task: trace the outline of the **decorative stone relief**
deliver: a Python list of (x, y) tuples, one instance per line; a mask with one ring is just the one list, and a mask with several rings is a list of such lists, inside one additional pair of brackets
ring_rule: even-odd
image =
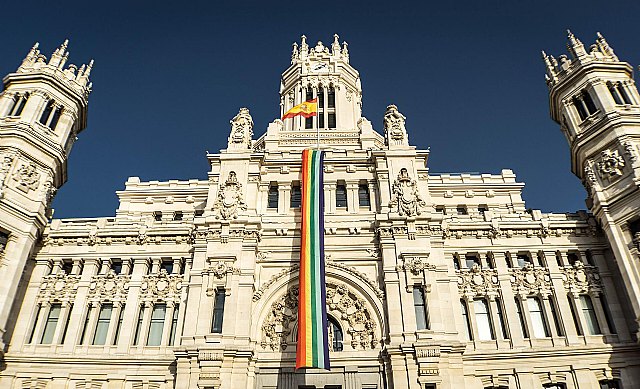
[(143, 276), (143, 281), (140, 287), (141, 298), (152, 299), (179, 300), (183, 285), (183, 276), (178, 274), (169, 274), (163, 269), (157, 274)]
[(402, 168), (397, 178), (392, 185), (392, 197), (389, 203), (389, 208), (397, 207), (397, 210), (400, 216), (415, 216), (421, 214), (421, 210), (426, 204), (424, 200), (420, 197), (416, 181), (410, 178), (406, 168)]
[(27, 193), (31, 190), (35, 190), (39, 187), (40, 173), (37, 172), (36, 167), (33, 163), (23, 164), (17, 171), (12, 178), (17, 182), (17, 188), (26, 193)]
[(417, 256), (409, 256), (404, 259), (404, 263), (398, 266), (397, 270), (401, 270), (410, 271), (414, 275), (419, 275), (422, 271), (427, 270), (435, 270), (435, 265), (427, 263), (427, 257)]
[(636, 147), (633, 143), (628, 141), (624, 141), (622, 144), (624, 148), (625, 152), (625, 153), (631, 162), (634, 162), (638, 160), (637, 148)]
[(387, 146), (408, 146), (408, 139), (405, 126), (406, 117), (400, 113), (395, 105), (389, 105), (386, 110), (384, 117), (384, 121), (385, 141)]
[(458, 288), (462, 295), (472, 298), (476, 296), (498, 296), (498, 287), (499, 289), (497, 270), (495, 269), (482, 269), (475, 264), (472, 269), (466, 270), (460, 270), (456, 272), (458, 276)]
[(109, 271), (107, 274), (94, 276), (89, 285), (89, 298), (103, 298), (108, 297), (108, 299), (113, 301), (118, 300), (125, 300), (129, 290), (130, 276), (128, 275), (116, 275), (113, 271)]
[(4, 154), (0, 163), (0, 197), (2, 197), (1, 193), (3, 188), (5, 184), (6, 178), (8, 175), (14, 160), (15, 156), (11, 154)]
[(231, 127), (231, 132), (228, 141), (228, 149), (245, 149), (247, 150), (251, 148), (251, 142), (253, 135), (253, 121), (248, 109), (246, 108), (241, 108), (236, 116), (230, 121)]
[(223, 187), (218, 190), (218, 194), (212, 209), (218, 219), (225, 219), (223, 220), (236, 219), (238, 216), (238, 211), (247, 209), (246, 203), (244, 202), (242, 194), (242, 185), (238, 182), (235, 171), (231, 171)]
[(48, 207), (51, 202), (56, 194), (57, 190), (53, 184), (53, 180), (49, 177), (44, 183), (42, 186), (41, 191), (41, 197), (43, 202), (47, 205)]
[(233, 266), (228, 264), (224, 261), (217, 261), (212, 263), (208, 269), (208, 272), (213, 275), (218, 279), (224, 278), (228, 273), (239, 274), (239, 269)]
[[(377, 342), (376, 335), (376, 324), (371, 313), (366, 307), (366, 303), (344, 285), (327, 282), (327, 312), (333, 316), (344, 325), (343, 331), (346, 335), (345, 341), (349, 340), (353, 349), (358, 350), (371, 349), (375, 348)], [(261, 347), (281, 352), (287, 348), (294, 324), (297, 320), (298, 298), (298, 286), (291, 286), (283, 296), (272, 304), (268, 315), (262, 327), (262, 336)]]
[(59, 273), (53, 275), (45, 276), (40, 286), (40, 289), (38, 293), (38, 298), (44, 300), (49, 300), (72, 301), (75, 297), (80, 279), (80, 276), (74, 275), (68, 275), (64, 273)]
[(568, 266), (561, 269), (563, 273), (562, 277), (564, 285), (567, 291), (572, 292), (577, 294), (591, 292), (601, 292), (602, 288), (602, 281), (597, 268), (593, 266), (585, 266), (582, 262), (578, 261), (572, 266)]
[(510, 269), (511, 279), (511, 283), (514, 293), (522, 295), (537, 294), (547, 295), (551, 293), (552, 285), (548, 269), (540, 267), (534, 267), (530, 264), (526, 264), (523, 268), (519, 269), (518, 268)]
[(624, 157), (620, 156), (617, 150), (603, 150), (601, 154), (601, 159), (598, 164), (598, 168), (601, 174), (607, 177), (611, 178), (622, 175), (622, 170), (625, 165)]

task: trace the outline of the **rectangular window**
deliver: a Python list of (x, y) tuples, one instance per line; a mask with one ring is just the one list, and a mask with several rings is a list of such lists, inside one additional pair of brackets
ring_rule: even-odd
[(549, 297), (549, 302), (552, 318), (554, 322), (556, 331), (558, 336), (564, 336), (562, 325), (559, 319), (556, 307), (556, 303), (555, 300), (551, 297)]
[(93, 307), (91, 305), (87, 310), (87, 311), (83, 328), (80, 340), (80, 344), (84, 344), (87, 343), (88, 330), (90, 319), (91, 321), (91, 316)]
[(160, 267), (161, 272), (163, 270), (168, 274), (172, 274), (173, 270), (173, 260), (169, 259), (165, 260), (162, 260)]
[(497, 310), (497, 314), (499, 322), (500, 329), (503, 337), (503, 339), (509, 339), (509, 335), (506, 328), (504, 316), (501, 302), (499, 298), (495, 299)]
[(456, 270), (460, 270), (461, 268), (459, 255), (458, 254), (454, 254), (453, 257), (453, 262), (455, 271)]
[(212, 333), (222, 333), (222, 328), (224, 312), (224, 308), (226, 295), (226, 291), (223, 289), (218, 289), (215, 294), (214, 307), (212, 323)]
[(463, 205), (456, 207), (456, 211), (457, 215), (467, 215), (467, 210), (466, 206), (461, 206)]
[(336, 187), (336, 208), (346, 208), (347, 206), (347, 193), (346, 186), (343, 184), (338, 184)]
[(417, 329), (419, 330), (428, 329), (428, 324), (427, 313), (424, 296), (423, 290), (421, 286), (413, 286), (413, 297), (416, 319)]
[(62, 272), (67, 275), (69, 275), (72, 273), (73, 267), (73, 262), (69, 260), (63, 260), (62, 265)]
[(136, 328), (134, 338), (133, 345), (138, 345), (139, 343), (142, 330), (143, 321), (144, 321), (145, 306), (144, 305), (140, 307)]
[(516, 296), (515, 300), (515, 304), (521, 328), (523, 335), (524, 338), (529, 338), (528, 330), (526, 324), (522, 310), (522, 307), (519, 299)]
[(33, 325), (32, 325), (28, 343), (32, 343), (34, 341), (34, 337), (37, 326), (38, 320), (41, 310), (42, 309), (40, 304), (39, 303), (36, 311), (35, 318), (33, 321)]
[(437, 213), (441, 213), (442, 215), (446, 215), (446, 209), (445, 207), (440, 205), (441, 206), (436, 206), (435, 210), (436, 210)]
[(602, 389), (622, 389), (622, 387), (620, 381), (616, 379), (612, 380), (605, 380), (599, 381), (600, 387)]
[(313, 117), (308, 117), (310, 118), (305, 118), (305, 129), (312, 129), (313, 127)]
[(577, 313), (574, 306), (572, 297), (568, 295), (568, 301), (571, 312), (574, 325), (576, 329), (576, 333), (579, 335), (583, 335), (583, 332), (578, 319)]
[(460, 299), (462, 313), (466, 331), (466, 336), (468, 340), (473, 340), (472, 329), (469, 315), (467, 305), (465, 301), (466, 300)]
[(279, 196), (279, 191), (278, 186), (277, 184), (273, 184), (269, 186), (268, 197), (268, 201), (267, 208), (272, 209), (276, 209), (278, 208)]
[(536, 338), (544, 338), (549, 336), (545, 318), (540, 301), (537, 297), (528, 297), (527, 300), (529, 310), (533, 329), (533, 336)]
[(474, 302), (474, 306), (476, 322), (478, 333), (479, 340), (490, 340), (494, 339), (494, 334), (490, 317), (488, 305), (486, 299), (475, 299)]
[(328, 113), (327, 118), (328, 124), (328, 128), (336, 128), (336, 114), (334, 113)]
[(110, 268), (115, 274), (121, 274), (122, 270), (122, 261), (118, 260), (112, 260)]
[(46, 126), (50, 115), (53, 109), (54, 105), (54, 104), (53, 100), (49, 100), (47, 103), (45, 108), (41, 115), (41, 116), (39, 120), (40, 123)]
[(160, 211), (154, 211), (153, 214), (154, 220), (159, 222), (162, 221), (162, 212)]
[(369, 189), (367, 184), (360, 184), (358, 188), (358, 196), (359, 206), (362, 207), (370, 207), (370, 198)]
[(520, 268), (524, 268), (527, 264), (531, 264), (531, 260), (527, 254), (519, 254), (516, 256), (517, 266)]
[(291, 188), (290, 203), (290, 207), (293, 208), (299, 208), (301, 205), (301, 189), (300, 184), (294, 183)]
[(331, 87), (328, 89), (327, 98), (328, 101), (327, 108), (335, 108), (335, 91), (333, 87)]
[(623, 104), (622, 100), (616, 89), (616, 86), (610, 82), (607, 82), (607, 86), (615, 102), (615, 103), (620, 105)]
[(615, 334), (617, 333), (614, 322), (613, 321), (611, 312), (608, 303), (604, 294), (600, 294), (598, 298), (599, 298), (604, 311), (605, 320), (606, 320), (610, 333)]
[(582, 305), (582, 310), (587, 326), (588, 331), (592, 335), (597, 335), (601, 334), (600, 326), (598, 322), (593, 304), (590, 296), (586, 295), (581, 295), (580, 298)]
[(171, 325), (170, 336), (169, 341), (169, 345), (173, 345), (174, 344), (177, 327), (178, 322), (179, 304), (176, 304), (174, 308)]
[(474, 265), (477, 265), (479, 269), (480, 267), (481, 269), (481, 264), (479, 259), (476, 255), (469, 254), (465, 255), (465, 262), (466, 266), (468, 269), (472, 269)]
[(484, 216), (485, 212), (489, 211), (488, 210), (488, 207), (485, 205), (479, 205), (478, 207), (478, 211), (480, 215)]
[(51, 304), (48, 316), (46, 320), (44, 331), (41, 340), (40, 344), (52, 344), (53, 338), (61, 312), (61, 304)]
[(179, 221), (183, 220), (183, 212), (181, 211), (175, 211), (173, 215), (173, 220), (175, 221)]
[(103, 304), (100, 311), (94, 335), (93, 341), (92, 345), (103, 345), (106, 343), (106, 339), (111, 317), (113, 306), (112, 304)]
[(149, 327), (149, 334), (147, 340), (147, 346), (159, 346), (161, 343), (163, 331), (165, 317), (166, 311), (166, 304), (155, 304), (153, 308), (151, 319)]
[(113, 342), (112, 345), (117, 345), (122, 327), (125, 309), (126, 305), (123, 304), (120, 309), (117, 325), (115, 331)]
[(49, 126), (51, 130), (55, 130), (56, 127), (58, 123), (63, 110), (62, 111), (62, 107), (57, 107), (53, 112), (53, 113)]

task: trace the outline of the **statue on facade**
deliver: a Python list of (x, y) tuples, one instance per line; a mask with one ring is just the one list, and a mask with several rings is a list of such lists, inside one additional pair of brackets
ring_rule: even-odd
[(400, 113), (395, 105), (389, 105), (386, 110), (384, 117), (384, 121), (385, 139), (387, 146), (400, 145), (408, 146), (408, 139), (405, 126), (406, 117)]
[(236, 116), (230, 121), (231, 127), (231, 132), (228, 141), (228, 149), (250, 149), (253, 135), (253, 121), (248, 108), (241, 108)]
[(397, 210), (400, 216), (416, 216), (421, 214), (421, 208), (426, 205), (424, 200), (420, 196), (417, 185), (417, 182), (409, 177), (408, 172), (406, 168), (402, 168), (397, 178), (392, 185), (392, 197), (388, 207), (392, 208), (397, 207)]
[(242, 194), (242, 184), (239, 183), (235, 172), (231, 171), (224, 185), (218, 190), (218, 194), (215, 202), (213, 206), (213, 210), (216, 216), (216, 218), (226, 220), (238, 218), (238, 211), (247, 209), (246, 203), (244, 202)]
[(13, 162), (13, 156), (9, 154), (5, 154), (0, 162), (0, 198), (1, 196), (2, 188), (4, 187), (5, 181), (10, 169)]

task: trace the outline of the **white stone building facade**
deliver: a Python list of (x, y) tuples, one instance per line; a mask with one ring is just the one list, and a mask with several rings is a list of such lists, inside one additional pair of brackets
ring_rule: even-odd
[[(310, 98), (319, 98), (319, 116), (272, 121), (264, 134), (255, 135), (250, 111), (243, 107), (232, 120), (227, 148), (207, 157), (211, 167), (205, 180), (142, 182), (134, 176), (126, 182), (115, 217), (48, 220), (48, 205), (55, 192), (66, 180), (67, 158), (76, 135), (85, 128), (91, 66), (66, 66), (66, 41), (48, 60), (34, 46), (17, 71), (5, 77), (0, 103), (0, 321), (3, 346), (0, 387), (20, 389), (230, 389), (519, 388), (640, 388), (640, 348), (637, 341), (640, 294), (637, 246), (640, 240), (639, 150), (640, 96), (632, 81), (630, 64), (620, 62), (602, 36), (589, 51), (570, 33), (571, 58), (545, 56), (552, 115), (569, 139), (574, 172), (586, 183), (593, 213), (549, 214), (527, 209), (521, 195), (523, 186), (509, 169), (497, 174), (429, 174), (427, 151), (411, 146), (406, 118), (391, 104), (383, 114), (382, 136), (361, 113), (362, 89), (358, 72), (350, 65), (348, 47), (335, 36), (331, 46), (294, 44), (290, 67), (281, 75), (281, 113)], [(295, 370), (301, 151), (317, 144), (326, 152), (324, 169), (326, 278), (332, 370)]]

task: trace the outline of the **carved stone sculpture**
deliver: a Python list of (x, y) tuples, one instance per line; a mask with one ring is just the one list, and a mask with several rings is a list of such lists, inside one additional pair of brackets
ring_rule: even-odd
[(416, 181), (410, 178), (406, 168), (402, 168), (397, 178), (394, 182), (392, 188), (392, 198), (388, 205), (391, 208), (397, 207), (397, 210), (400, 216), (415, 216), (421, 214), (421, 209), (426, 205), (420, 196)]
[(622, 170), (625, 165), (624, 157), (620, 156), (617, 150), (603, 150), (601, 154), (601, 160), (598, 164), (598, 166), (600, 173), (611, 178), (622, 175)]
[(408, 140), (405, 125), (406, 117), (400, 113), (395, 105), (389, 105), (386, 110), (384, 117), (384, 121), (385, 139), (387, 146), (400, 145), (408, 145)]
[(497, 296), (499, 287), (497, 270), (493, 269), (482, 269), (477, 265), (469, 270), (463, 270), (457, 271), (458, 277), (458, 287), (462, 295), (468, 296), (469, 298), (473, 298), (476, 296)]
[(35, 190), (39, 187), (40, 173), (37, 172), (36, 167), (32, 162), (28, 164), (23, 164), (13, 176), (14, 179), (17, 183), (17, 188), (27, 193), (31, 190)]
[(230, 121), (231, 127), (231, 132), (228, 141), (228, 149), (250, 149), (253, 135), (253, 121), (248, 109), (246, 108), (241, 108), (236, 116)]
[(577, 294), (583, 293), (594, 292), (599, 293), (602, 289), (602, 281), (597, 268), (593, 266), (585, 266), (582, 262), (578, 261), (573, 266), (569, 266), (562, 268), (563, 276), (562, 275), (564, 285), (567, 291)]
[(248, 209), (243, 199), (242, 192), (242, 186), (238, 181), (235, 172), (231, 171), (224, 185), (218, 190), (218, 194), (215, 202), (213, 206), (213, 210), (217, 218), (226, 220), (238, 218), (238, 211)]
[(520, 269), (518, 268), (510, 269), (511, 277), (511, 284), (515, 293), (523, 295), (536, 294), (550, 294), (552, 286), (548, 269), (540, 267), (533, 267), (530, 263)]
[[(343, 331), (349, 336), (344, 340), (349, 340), (353, 349), (359, 350), (376, 348), (376, 324), (371, 313), (363, 300), (358, 297), (344, 285), (328, 282), (326, 298), (327, 312), (344, 326)], [(290, 341), (296, 341), (291, 336), (294, 324), (297, 320), (298, 294), (298, 286), (292, 286), (283, 296), (272, 304), (270, 311), (262, 326), (262, 348), (281, 351), (286, 349)]]
[(44, 183), (41, 189), (42, 197), (42, 199), (48, 207), (49, 203), (50, 204), (54, 197), (57, 191), (57, 190), (53, 184), (53, 183), (52, 179), (48, 178)]

